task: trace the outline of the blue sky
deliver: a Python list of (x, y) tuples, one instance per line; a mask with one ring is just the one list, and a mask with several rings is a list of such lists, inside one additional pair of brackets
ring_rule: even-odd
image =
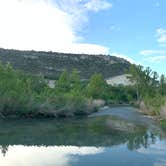
[[(137, 63), (140, 63), (145, 66), (150, 66), (155, 70), (161, 73), (166, 73), (166, 13), (166, 0), (141, 0), (137, 1), (129, 0), (112, 0), (108, 1), (113, 5), (111, 9), (92, 15), (91, 16), (89, 23), (86, 28), (85, 32), (82, 32), (88, 42), (97, 44), (101, 44), (109, 48), (110, 48), (110, 53), (122, 54), (131, 58)], [(165, 35), (165, 40), (163, 44), (158, 41), (159, 39), (158, 33), (159, 29), (165, 30), (165, 33), (162, 33), (163, 39)], [(142, 52), (149, 49), (150, 54)]]
[(126, 58), (132, 62), (146, 66), (150, 66), (154, 70), (166, 74), (166, 20), (166, 0), (0, 0), (0, 18), (1, 22), (0, 31), (0, 47), (7, 48), (11, 48), (23, 50), (39, 50), (80, 53), (99, 54), (108, 54)]

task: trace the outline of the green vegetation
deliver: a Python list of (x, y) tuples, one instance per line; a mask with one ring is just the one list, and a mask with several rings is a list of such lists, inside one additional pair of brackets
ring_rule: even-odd
[(96, 73), (101, 73), (104, 78), (108, 78), (126, 73), (127, 70), (129, 69), (130, 63), (124, 59), (113, 56), (107, 55), (99, 55), (77, 54), (59, 53), (55, 52), (33, 51), (24, 51), (5, 49), (0, 48), (0, 60), (3, 64), (10, 63), (13, 67), (15, 69), (23, 71), (27, 73), (35, 74), (36, 75), (40, 75), (40, 72), (46, 78), (54, 80), (58, 79), (60, 75), (64, 70), (65, 68), (70, 74), (75, 67), (79, 72), (81, 79), (90, 79), (91, 76)]
[(52, 117), (62, 117), (80, 115), (85, 115), (95, 111), (98, 107), (104, 103), (111, 104), (128, 103), (136, 98), (135, 90), (130, 87), (122, 87), (124, 86), (115, 87), (108, 85), (105, 80), (101, 74), (97, 74), (92, 75), (89, 81), (82, 81), (79, 74), (77, 70), (74, 70), (70, 73), (66, 70), (63, 71), (58, 79), (55, 83), (55, 87), (53, 88), (49, 87), (48, 82), (41, 76), (33, 76), (13, 69), (11, 65), (4, 65), (0, 64), (0, 112), (0, 116), (4, 117), (7, 116), (18, 116), (33, 117), (37, 116)]
[(108, 97), (109, 97), (107, 101), (109, 105), (110, 104), (134, 104), (136, 102), (137, 98), (137, 96), (135, 90), (133, 86), (125, 86), (121, 85), (117, 86), (111, 86), (109, 85), (108, 93), (109, 92), (110, 92)]
[(1, 101), (0, 106), (1, 116), (15, 115), (24, 116), (72, 116), (75, 114), (82, 114), (89, 113), (86, 111), (93, 111), (93, 108), (88, 108), (88, 99), (82, 92), (81, 82), (78, 74), (75, 70), (69, 75), (65, 70), (61, 75), (57, 82), (57, 84), (54, 89), (50, 88), (45, 80), (41, 77), (32, 76), (15, 70), (9, 65), (4, 66), (0, 63), (0, 77), (1, 75), (0, 84), (0, 99)]
[(166, 120), (164, 119), (160, 121), (160, 125), (165, 131), (166, 129)]
[(95, 99), (106, 99), (107, 95), (106, 97), (107, 93), (107, 84), (105, 80), (104, 79), (101, 74), (96, 74), (92, 75), (92, 76), (88, 85), (86, 89), (87, 96), (91, 97)]
[(39, 95), (41, 91), (46, 85), (46, 84), (43, 79), (38, 77), (34, 77), (30, 75), (22, 73), (23, 72), (13, 70), (11, 66), (9, 65), (3, 66), (1, 63), (0, 66), (0, 105), (1, 115), (14, 114), (23, 114), (28, 112), (32, 112), (35, 108), (36, 106), (36, 102), (37, 94)]
[[(121, 144), (125, 144), (127, 141), (127, 146), (129, 146), (132, 150), (139, 147), (146, 146), (146, 147), (150, 145), (148, 141), (152, 142), (152, 136), (157, 137), (156, 132), (155, 135), (147, 134), (147, 128), (142, 126), (128, 125), (128, 122), (123, 120), (121, 124), (121, 119), (113, 117), (109, 117), (104, 116), (100, 117), (90, 118), (69, 118), (65, 120), (51, 120), (53, 121), (47, 120), (33, 120), (29, 121), (25, 120), (12, 120), (0, 121), (0, 140), (1, 144), (0, 147), (0, 151), (3, 150), (4, 155), (8, 145), (18, 145), (22, 144), (30, 146), (36, 145), (41, 146), (63, 145), (86, 146), (95, 146), (99, 147), (104, 146), (113, 146)], [(107, 125), (109, 124), (105, 122), (110, 122), (114, 126)], [(120, 129), (115, 127), (120, 125)], [(28, 137), (29, 139), (24, 139)]]
[(140, 105), (142, 110), (149, 114), (156, 115), (160, 117), (161, 119), (165, 119), (166, 117), (166, 78), (163, 74), (159, 79), (158, 73), (153, 71), (148, 67), (144, 69), (142, 66), (131, 65), (129, 72), (131, 74), (130, 79), (132, 81), (135, 83), (134, 86), (135, 90), (137, 94), (137, 100)]
[(144, 69), (144, 68), (140, 66), (132, 65), (129, 71), (130, 75), (130, 80), (135, 84), (132, 86), (114, 86), (108, 85), (103, 76), (97, 73), (93, 74), (89, 80), (83, 81), (81, 80), (79, 72), (76, 69), (71, 72), (67, 70), (64, 70), (56, 81), (54, 88), (49, 87), (48, 82), (41, 76), (35, 76), (21, 72), (12, 68), (11, 65), (4, 65), (0, 64), (0, 117), (11, 116), (18, 116), (33, 117), (37, 116), (52, 117), (62, 117), (80, 115), (87, 115), (96, 110), (105, 103), (108, 104), (127, 104), (139, 103), (143, 102), (146, 111), (150, 114), (159, 115), (162, 119), (166, 118), (166, 112), (165, 108), (166, 100), (166, 79), (163, 74), (158, 80), (158, 74), (154, 72), (149, 68)]

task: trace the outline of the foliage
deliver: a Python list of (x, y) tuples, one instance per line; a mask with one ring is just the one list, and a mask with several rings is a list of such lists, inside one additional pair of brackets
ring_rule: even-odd
[[(129, 77), (131, 81), (135, 83), (135, 90), (137, 94), (137, 99), (140, 103), (140, 101), (144, 101), (145, 105), (147, 106), (148, 110), (150, 110), (156, 115), (160, 115), (162, 110), (161, 108), (166, 102), (166, 79), (164, 75), (160, 75), (162, 76), (159, 78), (158, 73), (154, 71), (153, 71), (148, 67), (144, 69), (142, 66), (131, 65), (129, 72), (129, 73), (131, 76)], [(162, 118), (166, 118), (166, 117), (162, 117)]]
[(166, 97), (166, 77), (163, 75), (161, 75), (160, 80), (159, 92), (161, 95), (165, 95)]
[(85, 94), (86, 84), (83, 84), (81, 81), (77, 70), (73, 70), (70, 74), (65, 70), (60, 76), (56, 84), (55, 88), (50, 88), (45, 80), (41, 77), (34, 76), (27, 74), (21, 72), (13, 69), (10, 65), (5, 65), (0, 64), (0, 114), (4, 116), (10, 115), (33, 116), (41, 114), (46, 115), (51, 114), (55, 116), (70, 116), (82, 114), (87, 114), (92, 111), (93, 107), (88, 107), (87, 102), (88, 104), (88, 98)]
[(105, 80), (102, 76), (101, 74), (96, 74), (92, 75), (86, 89), (86, 93), (88, 97), (91, 97), (95, 99), (101, 99), (106, 97), (107, 91), (107, 84)]
[[(44, 81), (36, 77), (35, 78), (31, 77), (28, 75), (24, 74), (21, 72), (13, 70), (11, 66), (9, 65), (3, 66), (1, 63), (0, 66), (0, 102), (0, 109), (4, 114), (9, 113), (20, 113), (20, 111), (25, 112), (31, 111), (33, 110), (32, 106), (33, 104), (34, 98), (33, 94), (40, 90), (41, 87), (44, 86), (44, 82), (41, 81)], [(38, 87), (38, 88), (35, 87), (39, 86)]]
[(133, 87), (131, 86), (124, 86), (120, 85), (118, 86), (109, 86), (108, 93), (109, 91), (109, 94), (108, 103), (113, 104), (131, 104), (136, 101), (137, 97), (136, 99), (136, 93)]
[(160, 126), (165, 130), (166, 130), (166, 120), (164, 119), (163, 118), (160, 122)]
[(155, 94), (154, 90), (155, 92), (157, 85), (158, 87), (158, 76), (157, 72), (152, 71), (148, 66), (145, 70), (142, 66), (139, 65), (137, 66), (133, 64), (132, 64), (129, 70), (129, 74), (130, 74), (129, 78), (134, 84), (136, 90), (137, 96), (137, 100), (142, 100), (143, 97), (148, 94), (150, 95), (154, 95)]
[(70, 74), (75, 67), (79, 72), (80, 77), (83, 79), (89, 79), (94, 73), (98, 73), (102, 74), (104, 78), (108, 78), (114, 76), (124, 74), (128, 69), (130, 65), (130, 63), (124, 59), (113, 56), (107, 55), (98, 55), (78, 54), (59, 53), (55, 52), (33, 51), (24, 51), (14, 50), (4, 49), (0, 48), (0, 60), (4, 65), (6, 62), (10, 62), (15, 69), (23, 71), (27, 73), (38, 75), (41, 73), (45, 78), (52, 79), (58, 79), (61, 74), (61, 73), (65, 68)]
[(88, 81), (82, 81), (79, 73), (75, 68), (72, 72), (65, 70), (63, 71), (56, 82), (54, 88), (50, 88), (46, 80), (41, 76), (35, 76), (21, 72), (22, 71), (15, 70), (9, 65), (4, 65), (0, 64), (0, 115), (3, 116), (11, 115), (30, 116), (52, 116), (56, 117), (63, 116), (72, 116), (77, 115), (88, 114), (96, 110), (93, 100), (99, 99), (103, 101), (104, 100), (108, 104), (120, 104), (127, 103), (131, 104), (139, 100), (139, 101), (143, 100), (155, 114), (159, 115), (161, 106), (166, 103), (166, 80), (165, 76), (161, 76), (160, 81), (158, 78), (158, 74), (154, 72), (149, 68), (144, 69), (143, 67), (139, 66), (132, 65), (130, 69), (130, 77), (131, 81), (135, 83), (134, 86), (117, 86), (115, 87), (107, 84), (107, 83), (102, 75), (97, 73), (92, 75)]
[(62, 74), (60, 76), (58, 80), (56, 86), (55, 84), (57, 91), (62, 92), (64, 93), (69, 91), (70, 89), (70, 82), (68, 74), (66, 70), (64, 70)]

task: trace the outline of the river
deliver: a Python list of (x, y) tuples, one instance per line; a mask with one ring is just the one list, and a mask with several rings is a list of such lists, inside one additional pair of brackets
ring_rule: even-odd
[(112, 108), (104, 108), (99, 112), (95, 113), (88, 117), (68, 119), (25, 119), (20, 120), (12, 119), (0, 120), (0, 166), (94, 166), (161, 166), (166, 166), (166, 133), (160, 128), (156, 122), (140, 113), (138, 110), (132, 107), (116, 107)]

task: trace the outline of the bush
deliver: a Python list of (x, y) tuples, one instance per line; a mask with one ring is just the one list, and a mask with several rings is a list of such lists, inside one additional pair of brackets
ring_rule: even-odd
[(165, 103), (166, 102), (165, 97), (161, 96), (162, 95), (158, 95), (154, 97), (153, 97), (146, 95), (148, 96), (145, 96), (143, 100), (144, 100), (146, 107), (147, 105), (148, 110), (151, 110), (154, 115), (160, 115), (161, 108)]
[(166, 120), (165, 119), (160, 121), (160, 125), (165, 131), (166, 129)]
[(8, 115), (31, 116), (41, 115), (46, 116), (70, 116), (88, 114), (98, 109), (99, 105), (96, 105), (95, 101), (99, 102), (100, 101), (104, 102), (114, 100), (120, 102), (126, 102), (133, 99), (133, 94), (128, 95), (127, 92), (131, 90), (123, 87), (117, 87), (115, 88), (108, 86), (105, 80), (101, 74), (94, 74), (88, 82), (83, 82), (81, 81), (77, 70), (73, 70), (70, 74), (65, 70), (60, 76), (56, 83), (54, 88), (50, 88), (47, 83), (42, 76), (34, 76), (27, 74), (21, 72), (13, 69), (10, 65), (5, 65), (0, 64), (0, 111), (2, 115)]
[(86, 95), (87, 97), (91, 97), (95, 99), (106, 99), (107, 97), (107, 84), (105, 80), (102, 76), (101, 74), (96, 74), (92, 75), (88, 84), (86, 88)]
[[(24, 114), (32, 111), (33, 109), (35, 100), (34, 95), (36, 92), (37, 94), (39, 90), (40, 92), (42, 88), (40, 85), (45, 86), (44, 81), (37, 78), (38, 77), (33, 77), (19, 71), (15, 71), (10, 65), (3, 66), (1, 63), (0, 66), (0, 110), (4, 115), (7, 114)], [(38, 88), (38, 89), (36, 88), (37, 86)]]

